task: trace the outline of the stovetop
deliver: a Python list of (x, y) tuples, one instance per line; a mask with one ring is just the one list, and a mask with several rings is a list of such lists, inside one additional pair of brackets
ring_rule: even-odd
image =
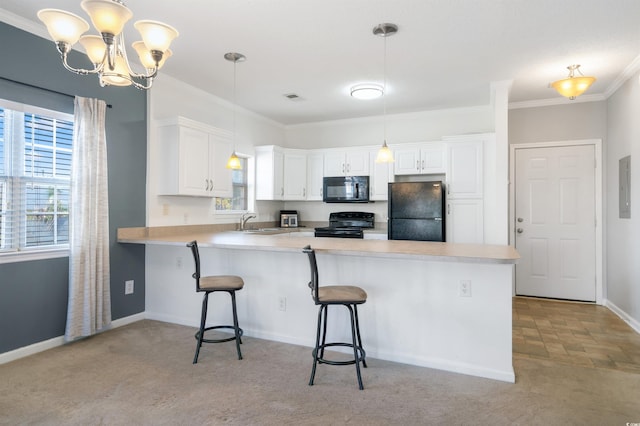
[(328, 227), (315, 228), (315, 237), (330, 237), (353, 238), (363, 238), (363, 229), (374, 229), (374, 213), (362, 212), (336, 212), (330, 214), (329, 223)]

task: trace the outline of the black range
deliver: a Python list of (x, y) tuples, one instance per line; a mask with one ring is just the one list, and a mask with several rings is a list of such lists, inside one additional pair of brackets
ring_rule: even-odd
[(362, 239), (364, 235), (363, 229), (374, 229), (374, 213), (366, 212), (335, 212), (330, 214), (328, 227), (323, 227), (315, 228), (315, 237), (353, 238), (358, 238)]

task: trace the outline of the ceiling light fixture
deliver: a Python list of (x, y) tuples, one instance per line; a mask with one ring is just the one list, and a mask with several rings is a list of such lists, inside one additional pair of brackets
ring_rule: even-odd
[(377, 84), (371, 83), (367, 83), (365, 84), (361, 84), (351, 87), (350, 92), (351, 96), (357, 99), (364, 100), (369, 100), (378, 98), (384, 95), (384, 91), (383, 87)]
[[(160, 22), (148, 20), (137, 21), (134, 25), (144, 40), (133, 43), (132, 47), (135, 49), (146, 72), (142, 73), (134, 73), (127, 57), (123, 29), (127, 21), (134, 15), (120, 0), (83, 0), (80, 5), (90, 17), (92, 24), (101, 35), (81, 35), (91, 28), (84, 19), (72, 13), (56, 9), (42, 9), (36, 15), (44, 23), (61, 56), (64, 67), (71, 72), (81, 75), (97, 74), (102, 87), (109, 85), (120, 86), (134, 85), (138, 89), (145, 90), (151, 87), (158, 71), (172, 54), (169, 46), (178, 33), (173, 27)], [(82, 45), (94, 68), (90, 70), (71, 67), (67, 61), (68, 54), (74, 44), (79, 41)]]
[[(587, 77), (582, 74), (580, 70), (580, 64), (576, 65), (571, 65), (567, 67), (569, 74), (567, 78), (553, 82), (552, 87), (554, 88), (563, 96), (573, 100), (578, 96), (585, 92), (593, 83), (597, 79), (594, 77)], [(581, 75), (575, 76), (576, 71)]]
[(373, 28), (373, 34), (384, 38), (384, 50), (383, 61), (384, 71), (383, 69), (384, 82), (382, 90), (384, 95), (383, 96), (383, 135), (384, 137), (382, 146), (379, 150), (376, 157), (376, 163), (385, 163), (394, 162), (393, 154), (387, 145), (386, 140), (386, 95), (387, 91), (386, 62), (387, 49), (386, 48), (386, 38), (397, 33), (398, 29), (397, 25), (389, 23), (382, 23)]
[(236, 153), (236, 64), (239, 62), (243, 62), (246, 60), (246, 56), (235, 52), (225, 53), (224, 57), (225, 59), (234, 63), (233, 82), (233, 151), (227, 163), (226, 167), (230, 169), (237, 170), (242, 169), (242, 165), (240, 160)]

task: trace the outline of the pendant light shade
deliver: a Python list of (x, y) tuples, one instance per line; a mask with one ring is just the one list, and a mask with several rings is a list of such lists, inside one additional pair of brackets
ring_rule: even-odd
[(386, 65), (386, 38), (397, 33), (398, 29), (397, 25), (389, 23), (382, 23), (373, 28), (373, 34), (384, 38), (384, 48), (383, 61), (384, 71), (383, 69), (384, 84), (382, 89), (383, 105), (383, 131), (384, 135), (382, 148), (380, 148), (376, 157), (376, 163), (389, 163), (394, 162), (393, 154), (386, 142), (386, 102), (387, 88)]
[(239, 53), (233, 52), (224, 54), (225, 59), (234, 63), (233, 88), (233, 143), (234, 147), (231, 155), (227, 162), (226, 167), (233, 170), (238, 170), (242, 169), (242, 164), (239, 158), (236, 153), (235, 147), (236, 143), (236, 66), (237, 62), (242, 62), (246, 60), (245, 56)]
[[(566, 68), (569, 70), (569, 74), (567, 78), (553, 82), (551, 86), (559, 92), (563, 96), (573, 100), (582, 94), (595, 82), (596, 78), (594, 77), (583, 76), (579, 69), (580, 65), (571, 65)], [(576, 71), (581, 74), (579, 76), (575, 76)]]

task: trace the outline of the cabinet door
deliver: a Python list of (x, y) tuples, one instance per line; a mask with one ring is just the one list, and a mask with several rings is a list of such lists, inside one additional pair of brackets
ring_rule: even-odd
[(444, 144), (438, 143), (434, 143), (432, 144), (426, 145), (420, 148), (420, 165), (421, 173), (426, 174), (438, 174), (446, 172), (445, 151)]
[(283, 186), (284, 172), (284, 155), (281, 148), (274, 146), (261, 146), (255, 148), (255, 161), (256, 167), (255, 186), (256, 200), (282, 200), (284, 190)]
[(483, 194), (483, 172), (482, 167), (483, 155), (483, 145), (482, 141), (475, 141), (473, 142), (449, 142), (447, 145), (447, 169), (446, 173), (447, 187), (447, 195), (451, 198), (482, 198)]
[(345, 155), (344, 151), (340, 150), (341, 151), (327, 151), (324, 155), (324, 176), (344, 176), (346, 172)]
[(447, 204), (446, 241), (454, 243), (469, 243), (482, 244), (484, 241), (483, 234), (483, 201), (479, 199), (448, 199)]
[(225, 166), (232, 151), (232, 149), (230, 141), (210, 134), (210, 142), (209, 147), (210, 155), (209, 162), (210, 171), (209, 173), (212, 185), (210, 190), (213, 196), (227, 198), (233, 196), (232, 181), (232, 171)]
[(394, 173), (397, 175), (411, 175), (420, 173), (420, 150), (416, 148), (406, 148), (404, 149), (396, 149), (394, 152)]
[(369, 161), (369, 150), (350, 150), (346, 152), (345, 159), (345, 175), (350, 176), (369, 176), (370, 172)]
[(307, 176), (306, 165), (307, 159), (304, 153), (285, 152), (284, 155), (284, 200), (306, 200), (306, 182)]
[(306, 200), (322, 200), (323, 194), (322, 192), (323, 188), (323, 181), (324, 155), (319, 153), (320, 154), (309, 154), (307, 157), (307, 193)]
[(210, 190), (211, 184), (209, 174), (209, 135), (205, 132), (195, 129), (187, 127), (180, 127), (179, 132), (179, 160), (180, 158), (179, 175), (178, 194), (179, 195), (211, 196)]
[(370, 199), (376, 201), (388, 201), (388, 183), (393, 180), (393, 163), (376, 163), (375, 161), (377, 154), (377, 150), (375, 151), (370, 151)]

